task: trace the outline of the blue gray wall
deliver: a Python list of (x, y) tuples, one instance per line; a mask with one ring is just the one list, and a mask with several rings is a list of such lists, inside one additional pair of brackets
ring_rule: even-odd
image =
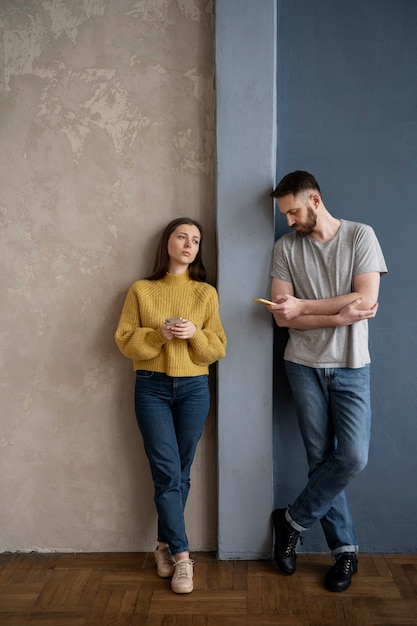
[[(417, 473), (417, 373), (415, 317), (417, 291), (414, 277), (417, 185), (417, 42), (417, 4), (412, 0), (354, 0), (344, 3), (322, 0), (240, 1), (216, 0), (216, 54), (219, 264), (219, 290), (229, 337), (229, 354), (219, 369), (219, 558), (251, 558), (271, 553), (270, 514), (271, 507), (287, 505), (304, 485), (307, 467), (282, 366), (282, 354), (286, 333), (277, 329), (273, 347), (271, 321), (250, 304), (252, 295), (265, 295), (271, 243), (270, 203), (265, 197), (275, 181), (271, 173), (270, 153), (276, 131), (277, 145), (272, 160), (278, 178), (297, 167), (314, 172), (322, 187), (325, 204), (334, 215), (372, 224), (378, 235), (390, 270), (382, 281), (378, 317), (370, 323), (372, 364), (373, 427), (369, 465), (347, 490), (363, 551), (393, 552), (416, 551), (417, 503), (414, 484)], [(319, 527), (306, 534), (303, 551), (327, 550)], [(287, 230), (277, 215), (276, 236)], [(275, 93), (277, 97), (276, 117), (271, 121)], [(270, 57), (275, 48), (276, 74)], [(274, 367), (273, 386), (269, 370), (273, 359)], [(269, 482), (268, 470), (273, 474), (273, 485)]]
[[(381, 280), (380, 306), (377, 318), (370, 323), (373, 417), (372, 442), (368, 467), (349, 487), (349, 496), (362, 551), (392, 552), (416, 550), (417, 504), (415, 481), (417, 474), (417, 335), (415, 327), (417, 294), (414, 272), (416, 264), (417, 194), (417, 3), (409, 0), (352, 0), (348, 3), (336, 3), (331, 0), (301, 0), (294, 2), (278, 1), (278, 112), (277, 177), (297, 168), (313, 171), (321, 184), (325, 204), (334, 215), (371, 224), (380, 238), (390, 273)], [(282, 347), (285, 340), (284, 331), (276, 331), (275, 421), (275, 505), (287, 505), (304, 484), (306, 467), (288, 391), (282, 371)], [(320, 529), (306, 534), (304, 550), (326, 550)], [(285, 231), (285, 225), (277, 215), (277, 235)]]

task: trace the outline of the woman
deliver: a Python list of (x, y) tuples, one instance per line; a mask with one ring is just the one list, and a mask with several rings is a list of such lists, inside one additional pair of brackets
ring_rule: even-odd
[(171, 588), (176, 593), (190, 593), (193, 589), (193, 562), (190, 558), (184, 519), (184, 510), (190, 487), (190, 469), (209, 409), (210, 401), (208, 378), (209, 365), (225, 356), (226, 339), (219, 315), (218, 297), (215, 288), (205, 282), (206, 274), (202, 259), (202, 228), (196, 221), (188, 218), (179, 218), (169, 223), (163, 232), (157, 251), (153, 274), (146, 279), (135, 282), (128, 292), (115, 337), (118, 346), (122, 353), (133, 361), (133, 367), (136, 373), (135, 404), (136, 417), (149, 461), (155, 488), (155, 502), (158, 514), (158, 543), (154, 554), (159, 577), (171, 578)]

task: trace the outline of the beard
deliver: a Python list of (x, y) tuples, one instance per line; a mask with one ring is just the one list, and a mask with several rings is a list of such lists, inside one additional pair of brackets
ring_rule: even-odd
[(310, 206), (307, 206), (307, 215), (306, 219), (302, 225), (298, 225), (296, 229), (293, 227), (299, 236), (303, 238), (309, 236), (313, 232), (315, 227), (317, 223), (317, 219), (315, 214), (313, 210)]

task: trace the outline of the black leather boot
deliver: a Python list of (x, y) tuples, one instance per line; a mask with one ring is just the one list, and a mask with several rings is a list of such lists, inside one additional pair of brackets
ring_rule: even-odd
[(358, 567), (358, 560), (355, 554), (347, 552), (342, 554), (337, 559), (335, 564), (330, 568), (325, 577), (325, 586), (329, 591), (342, 592), (346, 590), (351, 584), (352, 575), (356, 574)]
[(272, 518), (275, 534), (274, 557), (279, 568), (287, 575), (291, 575), (295, 573), (296, 569), (296, 548), (297, 542), (300, 537), (300, 533), (291, 526), (287, 521), (285, 517), (286, 509), (275, 509), (272, 514)]

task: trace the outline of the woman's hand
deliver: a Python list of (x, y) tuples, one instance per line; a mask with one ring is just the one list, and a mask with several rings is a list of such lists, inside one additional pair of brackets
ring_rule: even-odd
[(165, 321), (165, 323), (161, 325), (160, 330), (161, 334), (164, 339), (168, 341), (172, 340), (174, 336), (172, 332), (172, 326), (168, 325)]
[[(170, 326), (164, 325), (171, 337), (166, 337), (167, 339), (171, 339), (174, 337), (180, 339), (188, 339), (193, 337), (196, 332), (196, 326), (192, 322), (184, 319), (181, 323), (177, 323)], [(161, 329), (161, 334), (163, 334), (162, 331), (163, 326)]]

